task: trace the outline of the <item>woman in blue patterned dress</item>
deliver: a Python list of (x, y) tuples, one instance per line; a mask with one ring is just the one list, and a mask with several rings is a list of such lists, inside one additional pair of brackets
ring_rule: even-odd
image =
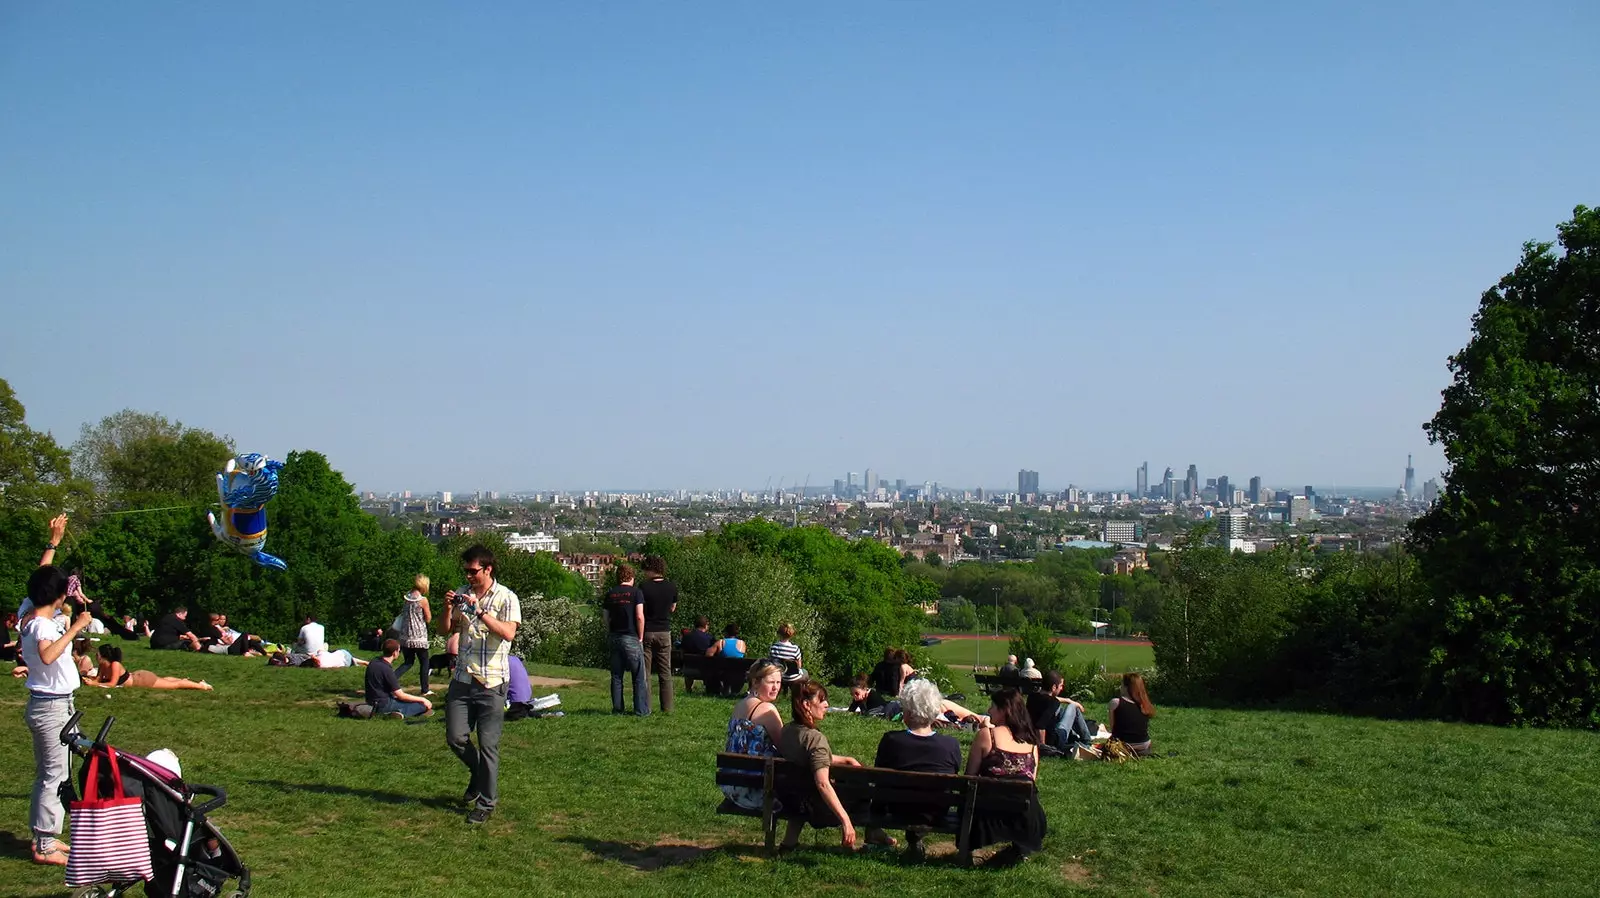
[[(783, 666), (763, 659), (751, 665), (747, 674), (748, 692), (735, 706), (727, 730), (724, 752), (768, 756), (776, 755), (775, 747), (783, 727), (781, 716), (774, 702), (782, 687)], [(730, 802), (748, 810), (760, 810), (762, 806), (762, 789), (723, 785), (721, 789)]]

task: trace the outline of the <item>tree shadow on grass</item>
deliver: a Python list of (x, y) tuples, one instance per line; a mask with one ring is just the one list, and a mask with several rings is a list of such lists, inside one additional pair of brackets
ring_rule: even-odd
[(31, 838), (23, 838), (9, 831), (0, 831), (0, 856), (20, 857), (32, 859), (32, 843)]
[(713, 852), (745, 853), (749, 846), (733, 845), (712, 846), (695, 844), (687, 841), (665, 839), (654, 845), (641, 845), (573, 836), (564, 836), (556, 840), (579, 845), (597, 857), (621, 863), (643, 872), (653, 872), (667, 867), (691, 863)]
[(418, 804), (440, 810), (458, 811), (462, 807), (460, 797), (440, 796), (430, 797), (377, 790), (318, 783), (292, 783), (276, 780), (246, 780), (249, 784), (289, 794), (300, 793), (323, 795), (344, 795), (387, 804)]

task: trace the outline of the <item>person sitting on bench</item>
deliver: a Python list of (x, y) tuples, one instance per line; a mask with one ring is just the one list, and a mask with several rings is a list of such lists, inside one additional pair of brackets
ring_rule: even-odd
[[(1021, 691), (1013, 687), (1006, 687), (994, 693), (988, 715), (991, 723), (978, 731), (971, 745), (966, 770), (966, 775), (1027, 780), (1036, 784), (1038, 757), (1037, 734), (1032, 725)], [(1038, 851), (1047, 832), (1047, 821), (1035, 787), (1032, 793), (1029, 809), (1022, 814), (979, 813), (973, 820), (970, 846), (978, 848), (1001, 842), (1012, 842), (1011, 856), (1021, 858)]]
[[(880, 739), (874, 763), (875, 767), (915, 772), (942, 774), (959, 774), (961, 770), (961, 745), (953, 736), (934, 733), (933, 725), (945, 715), (945, 702), (937, 686), (927, 679), (918, 679), (906, 684), (898, 700), (905, 729), (886, 733)], [(920, 835), (912, 831), (907, 831), (908, 850), (919, 855), (922, 849)], [(884, 812), (901, 818), (908, 815), (889, 806), (884, 808)], [(939, 823), (930, 816), (927, 822), (933, 824)]]
[[(818, 681), (808, 680), (794, 686), (791, 695), (793, 722), (782, 730), (779, 740), (779, 752), (786, 761), (799, 766), (809, 774), (804, 790), (780, 796), (785, 808), (801, 816), (789, 818), (779, 851), (788, 852), (797, 847), (803, 826), (808, 822), (815, 828), (842, 827), (841, 844), (852, 851), (857, 847), (857, 835), (850, 813), (841, 802), (832, 785), (829, 770), (832, 765), (860, 767), (860, 762), (852, 757), (833, 755), (828, 740), (816, 727), (826, 715), (828, 706), (827, 689)], [(893, 846), (899, 844), (880, 829), (870, 829), (866, 835), (866, 842)], [(856, 808), (856, 815), (860, 817), (865, 808)]]
[[(781, 715), (774, 703), (782, 687), (783, 667), (769, 660), (760, 660), (751, 665), (747, 674), (749, 690), (746, 696), (735, 704), (727, 729), (724, 752), (763, 756), (776, 756), (776, 742), (784, 730)], [(762, 810), (764, 796), (760, 788), (725, 785), (720, 787), (729, 802), (746, 810)]]
[(747, 648), (745, 641), (739, 638), (739, 626), (735, 623), (730, 623), (725, 628), (725, 636), (716, 643), (714, 647), (713, 655), (731, 658), (744, 658)]
[[(683, 658), (685, 693), (692, 692), (693, 677), (689, 674), (699, 669), (699, 660), (711, 654), (715, 641), (709, 632), (709, 619), (703, 615), (696, 617), (694, 628), (684, 634), (681, 641), (681, 649)], [(707, 694), (714, 694), (719, 691), (720, 683), (714, 683), (709, 679), (702, 679)], [(691, 665), (691, 659), (696, 659)]]

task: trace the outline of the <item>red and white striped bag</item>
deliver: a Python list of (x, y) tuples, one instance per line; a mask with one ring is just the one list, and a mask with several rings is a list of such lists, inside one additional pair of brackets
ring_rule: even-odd
[(152, 863), (141, 798), (125, 796), (115, 749), (107, 745), (102, 752), (109, 761), (109, 773), (112, 783), (109, 798), (102, 782), (100, 763), (102, 751), (96, 749), (89, 761), (85, 797), (69, 804), (71, 843), (66, 871), (66, 886), (76, 887), (105, 882), (127, 882), (149, 879), (152, 875)]

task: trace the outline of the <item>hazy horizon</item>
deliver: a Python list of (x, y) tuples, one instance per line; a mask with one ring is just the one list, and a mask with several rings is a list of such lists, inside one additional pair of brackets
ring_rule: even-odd
[(1465, 344), (1479, 295), (1515, 265), (1524, 240), (1549, 240), (1577, 203), (1600, 204), (1597, 6), (1563, 1), (1497, 9), (1434, 3), (1358, 10), (1337, 3), (1136, 9), (1034, 4), (985, 10), (947, 3), (777, 8), (734, 3), (450, 6), (401, 1), (384, 6), (127, 6), (66, 2), (0, 8), (0, 289), (6, 308), (0, 367), (36, 426), (70, 445), (82, 425), (131, 407), (231, 436), (243, 451), (319, 450), (361, 490), (654, 482), (666, 489), (758, 488), (768, 477), (826, 485), (869, 464), (884, 478), (1014, 487), (1017, 468), (1038, 469), (1043, 489), (1131, 484), (1138, 463), (1276, 484), (1399, 484), (1408, 452), (1422, 483), (1444, 465), (1421, 431), (1449, 380), (1445, 359)]

